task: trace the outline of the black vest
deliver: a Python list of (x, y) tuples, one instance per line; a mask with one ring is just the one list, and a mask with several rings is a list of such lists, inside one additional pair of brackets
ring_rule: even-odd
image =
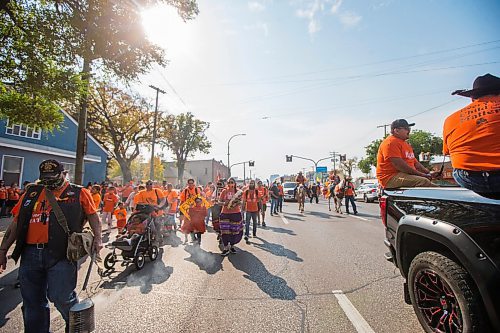
[[(26, 238), (33, 209), (44, 187), (41, 185), (31, 185), (27, 190), (21, 204), (17, 222), (18, 223), (16, 245), (12, 257), (16, 262), (21, 255), (26, 244)], [(85, 214), (83, 208), (80, 203), (80, 195), (82, 187), (74, 184), (69, 184), (59, 197), (58, 203), (66, 219), (71, 232), (81, 232), (85, 218)], [(52, 209), (48, 219), (49, 226), (48, 230), (49, 234), (48, 249), (49, 253), (54, 257), (61, 259), (66, 258), (66, 253), (68, 238), (66, 234), (58, 222)]]

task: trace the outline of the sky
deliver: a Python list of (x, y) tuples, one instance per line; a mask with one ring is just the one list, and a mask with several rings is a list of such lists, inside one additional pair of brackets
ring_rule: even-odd
[[(471, 100), (450, 94), (454, 90), (471, 88), (474, 78), (487, 72), (500, 77), (500, 0), (431, 0), (409, 1), (387, 0), (269, 0), (254, 1), (230, 0), (198, 0), (200, 14), (193, 20), (183, 22), (170, 7), (162, 6), (143, 10), (143, 24), (150, 40), (165, 49), (169, 64), (164, 68), (157, 66), (134, 85), (134, 89), (153, 101), (156, 92), (147, 87), (151, 84), (166, 90), (167, 95), (160, 95), (159, 110), (173, 114), (190, 112), (200, 119), (211, 123), (207, 135), (212, 145), (210, 154), (195, 154), (195, 159), (217, 159), (227, 164), (228, 140), (232, 135), (242, 133), (247, 135), (233, 138), (230, 144), (230, 164), (253, 160), (252, 175), (266, 180), (272, 174), (292, 174), (313, 168), (312, 162), (295, 158), (287, 164), (285, 155), (294, 155), (316, 160), (330, 156), (331, 152), (346, 154), (348, 158), (363, 158), (367, 144), (384, 136), (384, 129), (377, 126), (391, 123), (394, 119), (403, 118), (416, 123), (415, 128), (441, 136), (443, 122), (447, 115), (468, 104)], [(232, 168), (232, 175), (243, 177), (243, 165)], [(173, 154), (165, 149), (163, 157), (172, 161)], [(327, 160), (317, 165), (332, 168), (332, 163)]]

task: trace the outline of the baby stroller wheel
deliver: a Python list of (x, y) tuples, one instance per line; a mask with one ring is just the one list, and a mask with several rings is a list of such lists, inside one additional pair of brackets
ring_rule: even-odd
[(138, 253), (134, 259), (134, 263), (137, 269), (140, 270), (144, 267), (145, 263), (145, 257), (142, 253)]
[(157, 246), (153, 246), (149, 248), (148, 253), (151, 260), (151, 261), (155, 261), (157, 259), (158, 255), (158, 248)]
[(105, 258), (104, 263), (104, 267), (107, 269), (112, 269), (114, 266), (117, 260), (117, 258), (115, 254), (113, 253), (108, 253)]

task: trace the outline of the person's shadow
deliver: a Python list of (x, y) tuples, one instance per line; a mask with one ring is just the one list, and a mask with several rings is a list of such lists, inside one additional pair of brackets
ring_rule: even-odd
[[(103, 289), (121, 289), (127, 287), (139, 287), (140, 292), (143, 294), (149, 293), (152, 289), (154, 284), (161, 284), (168, 280), (173, 272), (173, 267), (165, 265), (162, 259), (163, 253), (163, 249), (160, 248), (157, 259), (152, 262), (147, 257), (146, 263), (143, 269), (137, 272), (135, 265), (132, 263), (123, 271), (119, 273), (116, 277), (112, 277), (109, 281), (104, 282), (102, 286)], [(114, 268), (118, 268), (120, 263), (116, 263)], [(111, 276), (113, 271), (108, 275)]]
[(185, 258), (184, 260), (191, 262), (195, 264), (202, 270), (209, 274), (214, 274), (223, 269), (222, 263), (223, 257), (218, 253), (208, 252), (200, 248), (199, 246), (188, 245), (183, 249), (191, 255), (189, 258)]
[(255, 239), (258, 239), (263, 242), (262, 244), (251, 242), (254, 246), (260, 249), (268, 252), (276, 256), (281, 256), (298, 262), (302, 262), (304, 260), (299, 257), (298, 257), (297, 253), (291, 250), (286, 248), (282, 245), (269, 242), (259, 237), (255, 237)]
[(230, 254), (228, 258), (235, 268), (245, 273), (244, 278), (245, 278), (256, 283), (259, 288), (273, 299), (288, 300), (292, 300), (296, 299), (297, 294), (292, 288), (288, 286), (286, 280), (278, 276), (271, 274), (260, 260), (250, 252), (240, 250), (237, 254)]
[[(14, 286), (17, 281), (18, 271), (18, 267), (7, 274), (1, 276), (0, 283), (0, 323), (0, 328), (6, 325), (9, 319), (5, 317), (18, 306), (22, 301), (21, 293), (19, 288), (15, 288)], [(9, 262), (8, 264), (14, 264)]]
[(166, 245), (170, 245), (172, 247), (177, 247), (182, 244), (182, 241), (180, 237), (178, 236), (177, 236), (176, 232), (172, 232), (163, 238), (162, 242), (162, 246)]
[(292, 230), (288, 229), (279, 227), (267, 226), (263, 228), (269, 230), (271, 230), (270, 231), (294, 236), (297, 234)]

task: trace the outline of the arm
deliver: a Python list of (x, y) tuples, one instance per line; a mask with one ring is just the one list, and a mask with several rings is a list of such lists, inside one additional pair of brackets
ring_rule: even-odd
[(2, 240), (0, 247), (0, 275), (6, 268), (7, 256), (7, 252), (11, 245), (15, 242), (16, 238), (17, 222), (14, 220), (9, 226), (6, 231)]
[(415, 160), (415, 166), (417, 170), (426, 174), (429, 174), (430, 172), (429, 170), (422, 165), (419, 161)]
[(94, 214), (87, 215), (87, 218), (91, 228), (94, 234), (94, 241), (93, 245), (94, 251), (98, 252), (95, 254), (99, 255), (99, 253), (102, 248), (101, 226), (100, 220), (98, 214), (96, 213), (92, 213)]
[[(421, 171), (416, 170), (410, 167), (402, 158), (396, 157), (392, 157), (390, 158), (389, 158), (392, 164), (398, 171), (406, 173), (411, 175), (415, 175), (423, 177), (429, 178), (428, 174)], [(416, 162), (419, 164), (421, 163)]]

